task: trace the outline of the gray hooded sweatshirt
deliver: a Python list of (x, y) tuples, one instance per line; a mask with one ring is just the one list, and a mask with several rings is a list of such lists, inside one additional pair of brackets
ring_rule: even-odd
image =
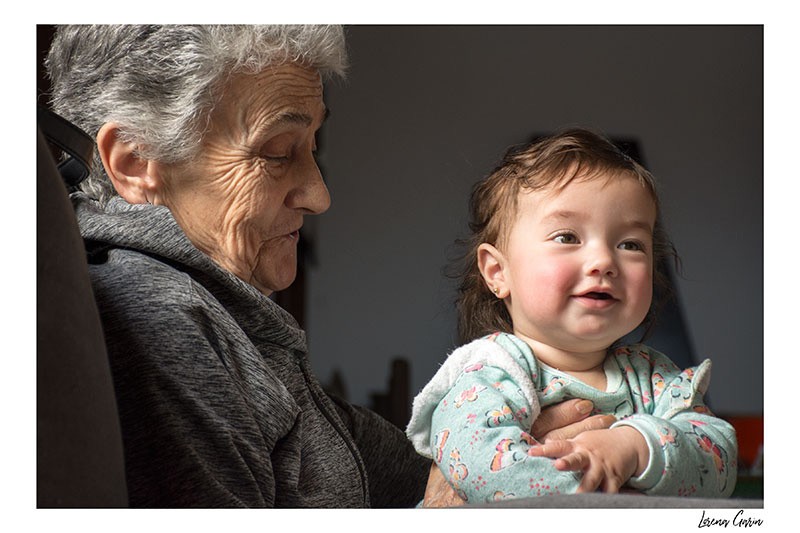
[(192, 245), (166, 207), (130, 204), (119, 198), (112, 199), (104, 209), (81, 193), (72, 196), (81, 231), (89, 252), (89, 270), (106, 337), (121, 422), (130, 504), (135, 507), (412, 507), (422, 498), (430, 462), (417, 455), (401, 431), (374, 413), (324, 394), (308, 363), (306, 337), (291, 315), (251, 286), (226, 271)]

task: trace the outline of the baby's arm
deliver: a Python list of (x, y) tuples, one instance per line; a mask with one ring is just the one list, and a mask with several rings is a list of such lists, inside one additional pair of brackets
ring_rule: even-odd
[(485, 366), (479, 370), (464, 373), (436, 408), (431, 420), (433, 458), (446, 478), (464, 500), (471, 502), (482, 502), (510, 498), (518, 498), (550, 494), (575, 492), (579, 479), (571, 472), (561, 472), (553, 468), (553, 460), (545, 457), (534, 457), (528, 454), (529, 449), (538, 444), (529, 432), (532, 420), (529, 415), (531, 407), (519, 392), (517, 383), (499, 368)]
[(649, 462), (649, 447), (643, 435), (633, 427), (619, 426), (612, 429), (604, 429), (584, 432), (571, 439), (554, 441), (530, 448), (528, 452), (529, 456), (556, 458), (555, 468), (561, 471), (574, 471), (584, 473), (577, 492), (592, 492), (598, 490), (610, 493), (618, 493), (631, 477), (642, 475)]
[(709, 386), (711, 362), (707, 360), (697, 366), (681, 371), (670, 361), (659, 354), (650, 352), (653, 363), (652, 381), (654, 402), (648, 410), (619, 421), (615, 426), (626, 425), (632, 426), (639, 430), (648, 442), (651, 453), (651, 460), (646, 471), (634, 485), (649, 494), (707, 497), (728, 497), (733, 492), (737, 473), (737, 444), (734, 430), (727, 422), (712, 415), (704, 403), (703, 396)]
[[(736, 476), (737, 446), (735, 434), (731, 426), (710, 413), (703, 402), (703, 394), (708, 386), (710, 361), (682, 372), (661, 354), (650, 352), (647, 371), (652, 373), (653, 389), (647, 392), (655, 399), (644, 411), (619, 421), (606, 432), (591, 432), (571, 439), (549, 443), (543, 448), (530, 450), (530, 454), (559, 458), (555, 466), (560, 469), (583, 470), (586, 478), (581, 485), (580, 491), (596, 489), (613, 492), (622, 483), (648, 494), (707, 497), (727, 497), (733, 492)], [(635, 460), (631, 453), (634, 449), (638, 452)], [(634, 438), (637, 444), (629, 446)]]
[(703, 407), (697, 407), (698, 410), (688, 409), (666, 418), (644, 414), (638, 414), (618, 422), (614, 429), (627, 425), (637, 429), (648, 441), (652, 457), (647, 469), (634, 486), (649, 494), (703, 497), (729, 497), (734, 490), (737, 471), (737, 444), (734, 430), (727, 422), (712, 415)]
[[(531, 432), (535, 438), (541, 442), (571, 438), (583, 432), (609, 428), (617, 419), (612, 415), (599, 415), (589, 416), (593, 409), (593, 403), (588, 400), (572, 399), (543, 408), (533, 425)], [(448, 482), (439, 467), (434, 463), (431, 468), (424, 500), (424, 507), (454, 507), (465, 503)]]

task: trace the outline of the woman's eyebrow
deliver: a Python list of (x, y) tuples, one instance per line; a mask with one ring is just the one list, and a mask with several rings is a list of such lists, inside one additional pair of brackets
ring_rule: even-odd
[[(269, 138), (285, 129), (290, 129), (296, 126), (304, 128), (310, 127), (314, 122), (314, 117), (307, 113), (296, 111), (286, 111), (278, 114), (270, 119), (268, 122), (259, 124), (254, 131), (255, 135), (260, 138)], [(323, 124), (330, 114), (329, 110), (325, 107), (322, 119)]]
[(272, 127), (286, 124), (291, 125), (298, 124), (302, 126), (308, 126), (313, 122), (313, 118), (309, 114), (298, 112), (282, 112), (270, 122)]
[[(287, 125), (289, 126), (296, 125), (307, 127), (313, 124), (315, 117), (308, 113), (295, 111), (286, 111), (279, 114), (268, 122), (270, 123), (265, 126), (272, 128)], [(330, 115), (330, 110), (325, 106), (321, 122), (324, 123)]]

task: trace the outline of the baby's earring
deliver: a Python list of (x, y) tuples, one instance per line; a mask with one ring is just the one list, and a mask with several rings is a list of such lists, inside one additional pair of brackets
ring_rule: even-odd
[(499, 297), (499, 288), (497, 287), (493, 287), (492, 290), (495, 296)]

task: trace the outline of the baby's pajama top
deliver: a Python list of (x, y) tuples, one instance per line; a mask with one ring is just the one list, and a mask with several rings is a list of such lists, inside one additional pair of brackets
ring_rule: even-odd
[(711, 362), (707, 360), (697, 366), (682, 371), (664, 355), (644, 345), (631, 345), (611, 349), (604, 365), (607, 381), (606, 391), (597, 390), (566, 374), (537, 361), (528, 345), (513, 335), (496, 333), (456, 349), (415, 399), (407, 434), (420, 454), (433, 459), (462, 498), (469, 502), (479, 502), (576, 492), (582, 473), (556, 471), (551, 458), (528, 456), (527, 449), (538, 444), (529, 432), (541, 408), (573, 398), (589, 399), (594, 403), (595, 413), (614, 414), (618, 420), (612, 427), (627, 425), (638, 429), (646, 439), (650, 452), (650, 462), (640, 477), (630, 479), (627, 486), (648, 494), (706, 497), (728, 497), (734, 489), (737, 469), (737, 446), (734, 428), (710, 412), (702, 400), (710, 379)]

